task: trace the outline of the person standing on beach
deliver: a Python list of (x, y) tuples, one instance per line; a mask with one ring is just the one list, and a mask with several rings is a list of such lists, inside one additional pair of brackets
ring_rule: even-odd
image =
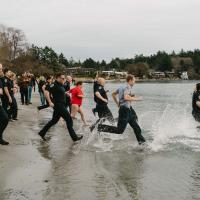
[(32, 104), (31, 99), (32, 101), (32, 94), (33, 88), (35, 92), (35, 86), (36, 82), (35, 84), (35, 79), (33, 74), (28, 74), (29, 81), (28, 88), (28, 103), (31, 104)]
[[(8, 142), (3, 139), (3, 135), (4, 131), (6, 128), (8, 124), (9, 120), (7, 113), (5, 111), (2, 106), (3, 89), (3, 85), (1, 79), (0, 80), (0, 144), (3, 145), (7, 145), (10, 143)], [(3, 68), (1, 63), (0, 66), (0, 77), (3, 77)]]
[[(69, 133), (71, 137), (74, 142), (81, 140), (84, 137), (82, 136), (77, 136), (73, 128), (73, 121), (65, 105), (66, 105), (66, 99), (65, 90), (63, 86), (66, 80), (65, 77), (66, 76), (62, 73), (60, 73), (56, 75), (56, 81), (50, 87), (50, 95), (48, 95), (46, 97), (49, 104), (54, 110), (52, 119), (47, 123), (39, 133), (40, 137), (44, 140), (46, 140), (45, 137), (46, 134), (49, 129), (58, 122), (61, 117), (66, 121), (66, 123)], [(49, 96), (52, 96), (52, 100), (51, 101), (51, 97)]]
[[(98, 125), (98, 131), (101, 132), (107, 132), (117, 134), (123, 134), (126, 128), (128, 123), (129, 123), (131, 127), (132, 127), (136, 136), (139, 145), (145, 143), (145, 139), (142, 135), (140, 126), (138, 124), (138, 118), (136, 113), (132, 107), (132, 102), (135, 101), (141, 101), (142, 99), (141, 97), (137, 97), (133, 94), (132, 90), (135, 83), (135, 79), (133, 75), (128, 75), (126, 79), (127, 83), (126, 85), (121, 87), (114, 92), (113, 93), (113, 98), (115, 102), (119, 108), (119, 115), (117, 127), (101, 124)], [(117, 99), (117, 94), (119, 98), (119, 102)]]
[(21, 97), (21, 103), (22, 105), (26, 104), (26, 105), (30, 104), (28, 102), (28, 87), (29, 81), (26, 75), (26, 73), (25, 73), (20, 76), (22, 77), (19, 77), (18, 85), (19, 85)]
[(194, 118), (197, 122), (200, 122), (200, 83), (197, 83), (196, 85), (196, 89), (193, 94), (192, 101), (192, 114)]
[(10, 71), (9, 76), (11, 83), (11, 91), (10, 95), (11, 93), (12, 103), (10, 105), (9, 114), (9, 118), (12, 120), (19, 120), (17, 119), (18, 113), (18, 107), (17, 102), (15, 97), (15, 93), (17, 90), (16, 86), (14, 82), (15, 81), (15, 77), (16, 77), (14, 73)]
[(9, 77), (10, 72), (6, 67), (3, 71), (4, 73), (4, 77), (2, 77), (3, 89), (3, 94), (2, 105), (4, 109), (10, 118), (9, 112), (9, 109), (12, 103), (12, 85), (11, 81)]

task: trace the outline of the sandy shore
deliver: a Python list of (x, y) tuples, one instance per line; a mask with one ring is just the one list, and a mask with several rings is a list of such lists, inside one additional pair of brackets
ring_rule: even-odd
[[(49, 142), (42, 141), (38, 134), (39, 130), (44, 126), (51, 117), (52, 112), (51, 108), (46, 109), (38, 113), (36, 106), (40, 104), (37, 92), (33, 94), (33, 104), (28, 106), (24, 105), (20, 105), (19, 95), (16, 96), (19, 104), (19, 120), (15, 122), (10, 122), (4, 134), (5, 139), (10, 142), (10, 146), (0, 146), (0, 200), (34, 200), (65, 199), (65, 192), (68, 190), (62, 190), (57, 193), (57, 182), (67, 181), (67, 177), (61, 175), (65, 173), (65, 169), (62, 173), (59, 172), (60, 168), (68, 167), (66, 161), (72, 157), (75, 159), (77, 158), (73, 156), (80, 152), (79, 145), (74, 145), (62, 120), (48, 132), (48, 136)], [(84, 130), (79, 123), (75, 123), (74, 127), (76, 131), (79, 129)], [(73, 166), (69, 168), (73, 168)]]
[[(33, 105), (29, 106), (23, 106), (19, 105), (19, 121), (14, 122), (10, 122), (9, 125), (4, 134), (5, 139), (10, 142), (10, 146), (0, 146), (0, 192), (1, 196), (0, 199), (41, 199), (42, 194), (46, 187), (47, 174), (49, 167), (49, 162), (40, 155), (36, 148), (34, 148), (34, 142), (40, 142), (39, 138), (37, 135), (37, 130), (33, 130), (34, 126), (30, 126), (37, 122), (37, 111)], [(36, 98), (34, 98), (34, 104), (38, 104)]]

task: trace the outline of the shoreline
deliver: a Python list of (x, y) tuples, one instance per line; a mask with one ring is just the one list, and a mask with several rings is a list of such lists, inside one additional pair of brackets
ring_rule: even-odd
[[(186, 80), (180, 79), (136, 79), (136, 82), (139, 83), (177, 83), (184, 82), (182, 83), (193, 82), (198, 82), (199, 80), (190, 79)], [(77, 81), (83, 81), (85, 83), (93, 83), (94, 81), (94, 79), (89, 77), (75, 77), (73, 78)], [(124, 79), (106, 79), (106, 81), (112, 83), (112, 82), (114, 83), (123, 82), (126, 80)]]

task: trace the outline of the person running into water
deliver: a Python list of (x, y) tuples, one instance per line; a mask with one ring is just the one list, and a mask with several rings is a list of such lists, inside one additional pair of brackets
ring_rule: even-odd
[(66, 107), (68, 110), (68, 107), (71, 114), (71, 104), (70, 89), (72, 81), (72, 77), (71, 76), (67, 76), (66, 79), (66, 81), (64, 85), (65, 90), (66, 94)]
[(45, 106), (45, 98), (43, 88), (45, 85), (45, 77), (44, 76), (40, 76), (39, 79), (38, 87), (38, 91), (40, 96), (41, 106)]
[(81, 118), (85, 126), (86, 125), (87, 127), (87, 123), (85, 119), (84, 113), (82, 107), (82, 103), (84, 96), (82, 88), (83, 84), (83, 82), (82, 81), (78, 81), (76, 84), (76, 86), (70, 90), (71, 96), (71, 104), (72, 102), (71, 111), (71, 115), (73, 119), (76, 119), (76, 115), (78, 112), (81, 116)]
[(200, 122), (200, 83), (197, 83), (196, 85), (196, 89), (193, 94), (192, 101), (192, 114), (195, 120), (199, 122)]
[[(52, 77), (50, 76), (49, 75), (46, 79), (46, 83), (43, 85), (41, 89), (42, 89), (45, 99), (47, 95), (48, 96), (50, 90), (50, 86), (52, 82)], [(37, 109), (40, 110), (44, 109), (49, 107), (48, 101), (46, 99), (46, 104), (44, 105), (38, 106)], [(48, 94), (45, 94), (45, 92), (48, 92)]]
[[(73, 121), (65, 105), (66, 105), (66, 101), (65, 90), (63, 86), (65, 82), (65, 75), (62, 73), (60, 73), (56, 75), (56, 81), (50, 87), (50, 94), (49, 96), (48, 93), (44, 93), (47, 94), (47, 95), (46, 98), (49, 104), (54, 110), (52, 119), (49, 121), (39, 133), (39, 134), (43, 140), (46, 140), (45, 137), (46, 134), (49, 129), (58, 122), (61, 117), (66, 121), (66, 124), (70, 135), (73, 141), (75, 142), (82, 139), (84, 137), (82, 136), (77, 136), (73, 128)], [(51, 99), (52, 96), (52, 101)]]
[[(91, 133), (99, 122), (101, 122), (101, 123), (107, 119), (107, 120), (113, 124), (115, 120), (114, 119), (112, 114), (109, 108), (108, 107), (108, 100), (107, 93), (104, 88), (106, 82), (104, 78), (98, 78), (96, 82), (94, 82), (94, 88), (93, 86), (94, 94), (94, 101), (96, 102), (96, 106), (95, 110), (98, 114), (99, 118), (90, 128)], [(93, 112), (94, 114), (94, 110), (93, 108)]]
[[(137, 139), (139, 145), (143, 144), (145, 142), (145, 138), (142, 136), (140, 127), (138, 124), (138, 118), (136, 113), (132, 107), (132, 102), (135, 101), (141, 101), (142, 99), (141, 97), (137, 97), (133, 94), (132, 90), (135, 83), (135, 79), (133, 75), (128, 75), (126, 79), (127, 83), (126, 85), (121, 87), (114, 92), (113, 93), (113, 98), (115, 102), (119, 108), (119, 115), (117, 127), (101, 124), (98, 125), (98, 131), (101, 132), (107, 132), (117, 134), (122, 134), (125, 130), (128, 123), (130, 124), (130, 125), (133, 129)], [(117, 100), (117, 96), (118, 94), (119, 101)]]
[[(95, 94), (96, 90), (99, 85), (99, 80), (98, 82), (99, 76), (98, 71), (94, 80), (93, 86), (94, 100), (96, 104), (95, 98)], [(95, 117), (96, 115), (97, 110), (96, 107), (92, 109), (92, 111), (94, 115)]]

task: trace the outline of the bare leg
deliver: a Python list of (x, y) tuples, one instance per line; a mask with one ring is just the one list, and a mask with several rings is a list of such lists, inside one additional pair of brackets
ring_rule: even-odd
[(84, 125), (88, 125), (85, 119), (84, 113), (81, 106), (80, 108), (79, 106), (78, 112), (80, 113), (82, 121), (83, 121)]
[(76, 115), (79, 109), (78, 105), (74, 104), (72, 104), (71, 111), (71, 117), (74, 119), (76, 119)]

